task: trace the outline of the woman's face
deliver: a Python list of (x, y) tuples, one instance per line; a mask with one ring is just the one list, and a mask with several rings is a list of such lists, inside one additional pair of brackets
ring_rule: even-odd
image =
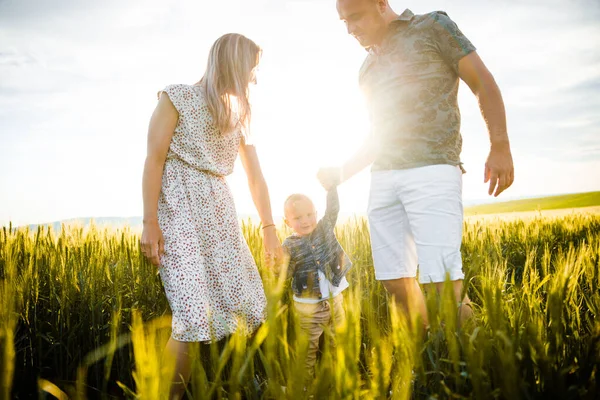
[(249, 80), (249, 84), (252, 84), (256, 85), (257, 83), (257, 77), (258, 69), (258, 65), (256, 65), (251, 71)]
[(262, 53), (263, 52), (259, 50), (256, 56), (255, 62), (253, 67), (251, 70), (250, 76), (249, 83), (256, 85), (257, 83), (257, 77), (259, 69), (260, 60)]

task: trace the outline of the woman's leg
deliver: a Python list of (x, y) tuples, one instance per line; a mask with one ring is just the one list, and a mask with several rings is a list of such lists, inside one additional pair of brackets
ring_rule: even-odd
[(190, 354), (193, 343), (178, 341), (170, 338), (166, 346), (166, 350), (171, 356), (175, 358), (175, 368), (169, 398), (171, 400), (178, 400), (182, 398), (184, 394), (191, 374), (192, 360), (191, 354)]

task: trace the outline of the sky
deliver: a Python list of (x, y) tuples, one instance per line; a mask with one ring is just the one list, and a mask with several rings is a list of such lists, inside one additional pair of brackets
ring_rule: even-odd
[[(141, 183), (149, 118), (156, 104), (156, 92), (170, 83), (197, 83), (203, 73), (209, 48), (220, 35), (230, 32), (243, 33), (264, 48), (256, 87), (252, 89), (253, 113), (252, 130), (275, 215), (281, 215), (283, 201), (290, 193), (301, 192), (310, 196), (322, 213), (326, 196), (315, 177), (318, 167), (339, 165), (354, 153), (369, 132), (365, 106), (358, 85), (358, 70), (366, 53), (348, 33), (336, 13), (335, 0), (133, 0), (123, 1), (53, 0), (0, 0), (0, 225), (39, 223), (79, 217), (125, 217), (142, 215)], [(444, 9), (474, 45), (501, 88), (507, 111), (508, 130), (515, 164), (515, 184), (497, 199), (505, 199), (600, 190), (600, 2), (596, 0), (447, 0), (389, 1), (397, 14), (408, 8), (417, 14)], [(487, 199), (487, 187), (483, 182), (483, 166), (490, 148), (486, 130), (475, 98), (463, 82), (458, 94), (462, 120), (465, 204)], [(365, 213), (368, 199), (369, 173), (367, 169), (340, 187), (341, 211), (347, 213)], [(243, 169), (238, 161), (234, 174), (228, 177), (239, 214), (255, 214)]]

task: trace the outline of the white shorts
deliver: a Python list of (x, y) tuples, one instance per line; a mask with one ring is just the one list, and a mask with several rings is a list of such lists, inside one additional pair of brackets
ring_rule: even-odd
[(386, 280), (417, 277), (417, 268), (420, 283), (434, 283), (443, 282), (448, 276), (451, 281), (464, 279), (460, 249), (463, 223), (462, 186), (462, 171), (458, 166), (444, 165), (432, 165), (423, 167), (401, 170), (376, 171), (372, 173), (368, 212), (375, 275), (377, 280)]

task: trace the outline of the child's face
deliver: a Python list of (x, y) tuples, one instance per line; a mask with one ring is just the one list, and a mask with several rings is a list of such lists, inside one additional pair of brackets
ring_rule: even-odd
[(301, 199), (293, 202), (286, 207), (285, 214), (285, 223), (300, 236), (310, 235), (316, 227), (317, 223), (317, 217), (315, 208), (312, 202), (307, 199)]

